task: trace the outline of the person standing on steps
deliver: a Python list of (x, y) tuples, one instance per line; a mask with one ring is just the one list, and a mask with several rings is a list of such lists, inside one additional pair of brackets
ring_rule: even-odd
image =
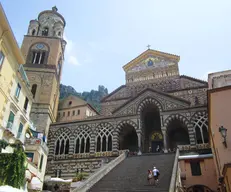
[(147, 178), (150, 185), (153, 185), (154, 181), (152, 180), (154, 180), (152, 170), (148, 170), (148, 177)]
[(155, 167), (153, 169), (154, 183), (154, 185), (157, 185), (158, 183), (158, 179), (160, 174), (159, 170)]

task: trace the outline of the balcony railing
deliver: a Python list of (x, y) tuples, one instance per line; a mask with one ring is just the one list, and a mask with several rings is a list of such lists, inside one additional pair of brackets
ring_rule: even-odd
[(197, 144), (193, 146), (194, 145), (178, 145), (179, 151), (190, 151), (197, 150), (210, 149), (210, 147), (209, 143), (204, 143), (202, 144)]
[(37, 138), (26, 138), (25, 143), (25, 145), (34, 145), (41, 146), (44, 150), (45, 151), (48, 153), (48, 148), (46, 143), (41, 140), (43, 139)]

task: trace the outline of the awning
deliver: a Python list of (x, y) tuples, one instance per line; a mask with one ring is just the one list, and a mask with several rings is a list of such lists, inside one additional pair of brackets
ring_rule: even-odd
[(16, 188), (14, 188), (10, 186), (0, 186), (0, 192), (22, 192), (22, 191)]
[(42, 186), (43, 184), (39, 179), (38, 177), (33, 177), (29, 185), (29, 188), (35, 190), (42, 190)]

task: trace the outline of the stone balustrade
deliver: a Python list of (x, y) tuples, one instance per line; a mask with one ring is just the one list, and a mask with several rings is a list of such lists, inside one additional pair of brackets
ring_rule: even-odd
[(84, 192), (88, 190), (89, 189), (102, 178), (109, 172), (117, 165), (126, 158), (126, 156), (127, 152), (125, 151), (115, 159), (101, 168), (90, 176), (89, 178), (76, 188), (71, 190), (73, 192)]

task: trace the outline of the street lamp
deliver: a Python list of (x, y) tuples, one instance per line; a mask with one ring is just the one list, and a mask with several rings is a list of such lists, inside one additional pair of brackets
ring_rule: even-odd
[(225, 127), (221, 126), (220, 128), (219, 126), (219, 133), (220, 131), (222, 138), (223, 136), (224, 141), (223, 142), (224, 145), (227, 149), (226, 135), (227, 137), (227, 129)]

